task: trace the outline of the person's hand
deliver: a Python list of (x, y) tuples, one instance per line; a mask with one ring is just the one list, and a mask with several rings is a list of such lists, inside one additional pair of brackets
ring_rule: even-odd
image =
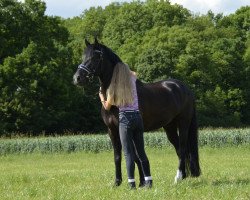
[(99, 93), (102, 93), (102, 87), (99, 88)]

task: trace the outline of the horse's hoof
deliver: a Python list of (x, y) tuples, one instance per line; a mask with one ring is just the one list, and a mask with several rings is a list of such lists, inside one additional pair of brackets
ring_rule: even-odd
[(176, 184), (182, 180), (183, 180), (183, 175), (181, 171), (179, 170), (177, 170), (177, 173), (175, 177), (174, 183)]
[(114, 186), (115, 185), (116, 186), (120, 186), (122, 182), (122, 180), (118, 179), (116, 179), (115, 182)]

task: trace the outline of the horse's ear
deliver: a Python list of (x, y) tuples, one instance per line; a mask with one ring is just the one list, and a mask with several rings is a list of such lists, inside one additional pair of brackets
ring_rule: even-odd
[(95, 43), (95, 45), (99, 45), (99, 43), (97, 37), (95, 37), (94, 45)]
[(86, 38), (85, 41), (86, 46), (89, 46), (90, 44), (88, 40)]

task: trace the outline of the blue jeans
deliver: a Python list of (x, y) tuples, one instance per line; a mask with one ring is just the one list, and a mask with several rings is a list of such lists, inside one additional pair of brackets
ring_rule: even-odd
[(135, 163), (135, 156), (137, 155), (141, 163), (142, 169), (145, 177), (151, 176), (150, 173), (150, 167), (148, 159), (144, 148), (143, 127), (143, 123), (141, 115), (139, 111), (135, 111), (131, 112), (123, 111), (124, 112), (119, 112), (119, 132), (122, 145), (126, 162), (126, 164), (128, 179), (134, 179)]

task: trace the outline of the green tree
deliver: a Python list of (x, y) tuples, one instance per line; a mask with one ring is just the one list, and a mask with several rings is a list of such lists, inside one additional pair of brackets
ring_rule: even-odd
[[(8, 44), (2, 51), (5, 56), (0, 66), (0, 123), (1, 133), (8, 132), (27, 132), (37, 134), (43, 131), (48, 133), (55, 132), (63, 132), (64, 130), (81, 131), (94, 131), (98, 130), (102, 127), (99, 112), (99, 108), (96, 100), (94, 101), (88, 96), (88, 92), (83, 92), (75, 87), (72, 83), (72, 78), (76, 65), (73, 54), (72, 48), (74, 43), (70, 43), (68, 30), (63, 26), (62, 19), (58, 17), (49, 17), (44, 14), (46, 6), (43, 2), (39, 1), (27, 0), (23, 3), (12, 1), (3, 0), (1, 14), (20, 21), (9, 25), (9, 21), (1, 21), (1, 26), (8, 30), (8, 35), (5, 30), (4, 40), (13, 42)], [(18, 18), (18, 13), (24, 13), (25, 17), (22, 19)], [(11, 50), (13, 46), (16, 46), (16, 51)], [(15, 32), (22, 28), (18, 34)], [(14, 37), (15, 33), (19, 37)], [(96, 114), (98, 109), (98, 116)]]
[(186, 21), (191, 15), (190, 11), (177, 4), (171, 5), (169, 0), (159, 0), (161, 1), (155, 0), (147, 0), (146, 6), (147, 6), (152, 16), (154, 26), (169, 26), (180, 25), (186, 22)]
[(1, 120), (4, 125), (4, 130), (10, 132), (14, 131), (27, 132), (33, 132), (38, 133), (44, 130), (49, 131), (63, 130), (63, 122), (66, 122), (67, 110), (70, 110), (69, 105), (64, 103), (71, 101), (69, 99), (70, 90), (68, 86), (69, 74), (73, 72), (68, 68), (63, 65), (69, 64), (66, 57), (69, 57), (67, 48), (61, 48), (56, 51), (58, 57), (49, 57), (48, 52), (52, 50), (47, 47), (41, 46), (33, 42), (32, 42), (24, 49), (22, 53), (15, 56), (6, 58), (3, 65), (0, 66), (1, 78), (0, 84), (1, 86), (0, 94), (1, 92), (0, 106)]
[(0, 0), (0, 55), (0, 64), (4, 63), (3, 62), (3, 59), (9, 56), (12, 56), (16, 54), (21, 52), (22, 48), (28, 44), (29, 40), (26, 36), (26, 34), (29, 29), (29, 24), (26, 24), (26, 21), (29, 16), (28, 15), (22, 7), (22, 3), (15, 1), (17, 0)]
[(236, 127), (241, 125), (241, 117), (240, 108), (245, 104), (244, 100), (242, 96), (242, 91), (238, 89), (226, 91), (224, 91), (218, 86), (213, 90), (209, 90), (207, 91), (199, 98), (198, 103), (198, 111), (199, 109), (198, 119), (200, 126), (217, 126), (232, 127)]
[(84, 90), (77, 88), (71, 84), (74, 71), (79, 63), (82, 62), (82, 52), (85, 47), (84, 38), (92, 40), (95, 36), (118, 54), (133, 70), (137, 70), (140, 78), (145, 81), (151, 82), (170, 77), (179, 79), (191, 87), (197, 98), (198, 114), (201, 126), (236, 126), (250, 123), (250, 94), (249, 90), (250, 54), (249, 31), (250, 7), (246, 6), (239, 9), (233, 14), (226, 16), (209, 11), (206, 15), (192, 15), (190, 11), (177, 4), (171, 5), (169, 1), (161, 0), (136, 1), (129, 3), (113, 3), (104, 8), (98, 7), (85, 10), (80, 16), (69, 19), (63, 19), (59, 17), (50, 17), (45, 15), (46, 4), (39, 0), (26, 0), (24, 4), (16, 0), (0, 0), (0, 130), (10, 131), (27, 131), (37, 133), (44, 130), (49, 132), (67, 130), (91, 132), (97, 130), (103, 129), (103, 124), (100, 118), (100, 103), (97, 95), (92, 91), (98, 91), (98, 79), (86, 86)]
[[(134, 42), (130, 39), (133, 38), (133, 39), (137, 38), (136, 40), (143, 35), (145, 31), (152, 27), (151, 18), (150, 14), (149, 14), (144, 5), (144, 3), (137, 1), (130, 3), (124, 3), (120, 8), (116, 10), (116, 14), (108, 18), (107, 22), (104, 27), (103, 34), (103, 41), (111, 48), (116, 52), (122, 56), (127, 56), (120, 53), (123, 52), (123, 45), (129, 42), (126, 41)], [(130, 45), (130, 51), (133, 52), (136, 48), (132, 45)]]

